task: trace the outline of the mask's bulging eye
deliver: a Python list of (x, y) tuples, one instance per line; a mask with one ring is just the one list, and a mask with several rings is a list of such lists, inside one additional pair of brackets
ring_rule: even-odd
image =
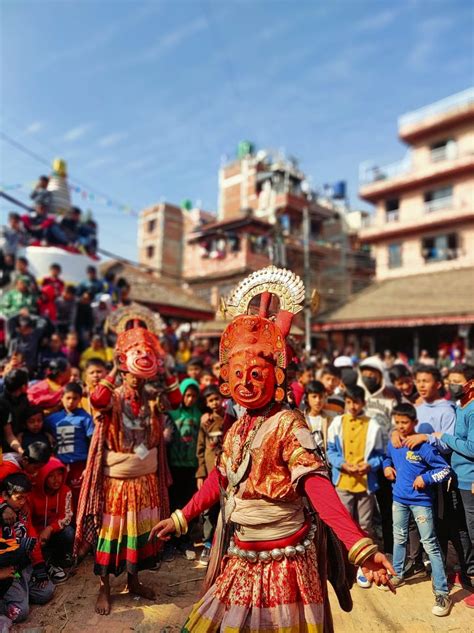
[(256, 379), (260, 379), (261, 377), (260, 371), (258, 370), (252, 370), (251, 374), (252, 378)]
[(241, 370), (237, 370), (235, 373), (236, 377), (240, 379), (241, 377), (242, 379), (243, 374)]

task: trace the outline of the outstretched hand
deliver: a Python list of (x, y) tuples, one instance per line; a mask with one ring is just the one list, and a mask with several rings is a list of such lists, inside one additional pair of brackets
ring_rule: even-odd
[(387, 586), (393, 593), (397, 593), (389, 578), (389, 574), (396, 577), (395, 571), (390, 563), (384, 554), (380, 552), (377, 552), (366, 560), (362, 565), (362, 572), (369, 582), (373, 581), (378, 586), (383, 585)]
[(171, 537), (171, 536), (175, 531), (175, 526), (173, 520), (170, 518), (159, 521), (151, 530), (149, 535), (148, 540), (151, 541), (155, 538), (159, 538), (161, 540), (168, 541)]

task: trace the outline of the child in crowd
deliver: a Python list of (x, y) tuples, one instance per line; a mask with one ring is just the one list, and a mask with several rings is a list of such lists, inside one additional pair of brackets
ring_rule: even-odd
[(84, 383), (83, 394), (80, 407), (92, 416), (95, 414), (90, 400), (90, 396), (101, 380), (105, 378), (107, 374), (107, 370), (106, 363), (101, 359), (97, 358), (93, 358), (87, 361), (83, 374)]
[[(198, 467), (196, 472), (197, 486), (199, 490), (206, 478), (215, 466), (217, 457), (222, 449), (224, 414), (223, 400), (218, 388), (212, 384), (203, 391), (202, 396), (205, 407), (205, 412), (201, 417), (200, 426), (197, 441), (197, 451)], [(204, 547), (200, 557), (200, 563), (205, 566), (209, 562), (212, 539), (219, 511), (219, 505), (217, 504), (203, 514), (203, 531)]]
[(191, 378), (199, 383), (203, 369), (203, 363), (201, 359), (195, 357), (190, 359), (186, 366), (186, 373), (188, 378)]
[(45, 430), (42, 409), (38, 407), (32, 406), (25, 412), (24, 430), (20, 432), (17, 436), (23, 450), (24, 450), (31, 444), (37, 442), (41, 442), (48, 445), (52, 449), (55, 447), (55, 441), (53, 435)]
[[(427, 442), (414, 449), (410, 449), (405, 446), (396, 449), (389, 440), (386, 458), (383, 464), (385, 477), (394, 482), (393, 489), (393, 525), (394, 541), (393, 566), (397, 574), (392, 580), (392, 584), (398, 586), (403, 583), (403, 575), (408, 538), (409, 515), (412, 514), (416, 522), (423, 547), (430, 560), (432, 571), (432, 582), (435, 595), (435, 604), (432, 609), (432, 613), (437, 616), (449, 615), (451, 604), (441, 551), (435, 532), (431, 486), (447, 479), (450, 475), (450, 468), (438, 451)], [(417, 411), (410, 403), (402, 403), (393, 408), (393, 418), (395, 427), (400, 437), (404, 440), (414, 435), (417, 422)]]
[(210, 370), (206, 369), (204, 369), (201, 374), (200, 379), (200, 385), (201, 391), (203, 391), (208, 387), (217, 384), (213, 374)]
[(306, 404), (305, 417), (313, 435), (321, 457), (326, 461), (327, 442), (328, 436), (329, 418), (324, 411), (327, 399), (327, 393), (325, 387), (320, 381), (312, 380), (307, 383), (305, 389), (305, 400)]
[(78, 335), (74, 332), (69, 332), (66, 337), (65, 344), (62, 350), (63, 353), (66, 357), (71, 366), (78, 367), (80, 359), (79, 346)]
[(293, 394), (293, 399), (296, 407), (300, 407), (305, 393), (305, 388), (308, 383), (314, 379), (314, 366), (310, 363), (299, 365), (296, 371), (296, 380), (290, 383), (290, 388)]
[[(54, 586), (49, 578), (39, 544), (37, 541), (29, 556), (29, 564), (21, 570), (3, 597), (0, 603), (0, 609), (12, 622), (17, 623), (25, 620), (28, 616), (30, 603), (45, 604), (52, 598), (54, 591)], [(31, 490), (32, 486), (26, 475), (22, 473), (14, 473), (7, 476), (1, 483), (1, 497), (0, 502), (4, 502), (16, 513), (7, 535), (3, 529), (4, 537), (17, 539), (19, 542), (25, 538), (37, 539), (37, 535), (31, 522), (28, 505), (28, 496)]]
[(80, 405), (83, 394), (82, 387), (76, 383), (70, 383), (65, 386), (61, 401), (62, 409), (48, 416), (45, 421), (47, 428), (54, 434), (57, 444), (57, 455), (61, 462), (66, 465), (68, 473), (67, 482), (71, 488), (75, 507), (77, 506), (81, 485), (81, 477), (86, 464), (89, 446), (94, 429), (92, 418)]
[(51, 450), (48, 444), (41, 442), (33, 442), (24, 449), (22, 454), (16, 453), (8, 453), (4, 454), (0, 467), (0, 482), (10, 474), (19, 473), (25, 474), (31, 482), (34, 482), (40, 469), (47, 463), (51, 455)]
[(30, 497), (30, 503), (32, 514), (32, 521), (39, 538), (43, 553), (48, 565), (48, 572), (52, 581), (56, 584), (66, 581), (67, 576), (62, 567), (72, 566), (72, 551), (74, 540), (74, 529), (71, 524), (73, 516), (72, 495), (70, 488), (65, 484), (67, 473), (66, 468), (63, 463), (53, 456), (46, 465), (39, 471), (33, 492)]
[[(335, 418), (329, 427), (327, 450), (328, 459), (332, 467), (332, 479), (339, 497), (352, 516), (370, 537), (374, 538), (373, 521), (375, 505), (375, 493), (378, 488), (377, 471), (381, 468), (383, 460), (383, 441), (380, 426), (376, 421), (364, 415), (365, 399), (364, 389), (356, 385), (346, 391), (345, 396), (346, 413)], [(358, 585), (368, 589), (372, 584), (365, 578), (360, 567), (356, 578)]]
[(55, 298), (60, 297), (64, 290), (65, 285), (63, 280), (60, 279), (60, 277), (62, 270), (60, 265), (56, 263), (52, 263), (49, 269), (49, 275), (43, 279), (42, 286), (49, 286), (53, 287), (55, 294)]
[(324, 385), (327, 395), (327, 401), (325, 407), (325, 414), (331, 419), (344, 413), (344, 403), (341, 392), (341, 370), (333, 365), (326, 365), (322, 370), (319, 377), (320, 382)]
[(403, 400), (415, 405), (419, 397), (413, 376), (409, 368), (402, 364), (396, 364), (389, 370), (389, 376), (390, 380), (393, 385), (401, 395)]
[[(164, 435), (168, 445), (168, 460), (173, 482), (169, 490), (170, 504), (171, 511), (184, 507), (196, 490), (196, 481), (195, 474), (198, 463), (196, 453), (198, 432), (200, 427), (201, 411), (197, 405), (200, 394), (199, 382), (191, 378), (187, 378), (181, 382), (179, 387), (182, 395), (182, 402), (178, 408), (167, 412)], [(196, 557), (188, 537), (181, 537), (176, 545), (191, 561)]]

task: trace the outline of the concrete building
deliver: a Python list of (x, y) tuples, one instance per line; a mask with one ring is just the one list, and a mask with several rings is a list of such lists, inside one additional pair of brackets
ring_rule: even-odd
[(362, 182), (359, 193), (361, 198), (375, 205), (375, 212), (371, 223), (360, 231), (360, 240), (371, 245), (376, 262), (376, 279), (384, 279), (430, 272), (434, 273), (459, 267), (474, 266), (474, 89), (470, 89), (399, 118), (399, 137), (409, 145), (409, 152), (401, 162), (386, 166), (364, 165), (361, 171)]
[(371, 246), (376, 262), (376, 282), (343, 306), (324, 315), (317, 326), (318, 330), (328, 332), (334, 345), (340, 347), (349, 343), (362, 345), (372, 352), (389, 348), (402, 350), (416, 358), (420, 349), (426, 348), (435, 354), (439, 345), (462, 339), (465, 345), (472, 347), (474, 335), (474, 163), (474, 89), (469, 89), (403, 116), (399, 120), (399, 136), (410, 147), (406, 156), (400, 163), (384, 166), (365, 162), (361, 167), (360, 197), (376, 206), (371, 221), (366, 218), (358, 236), (362, 243)]

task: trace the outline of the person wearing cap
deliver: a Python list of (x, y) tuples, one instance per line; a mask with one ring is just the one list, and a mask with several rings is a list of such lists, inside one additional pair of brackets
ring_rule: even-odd
[(15, 288), (5, 293), (0, 302), (0, 315), (8, 318), (17, 314), (21, 310), (25, 308), (30, 312), (37, 313), (37, 302), (33, 293), (31, 292), (29, 279), (26, 275), (22, 275), (17, 278), (15, 285)]

